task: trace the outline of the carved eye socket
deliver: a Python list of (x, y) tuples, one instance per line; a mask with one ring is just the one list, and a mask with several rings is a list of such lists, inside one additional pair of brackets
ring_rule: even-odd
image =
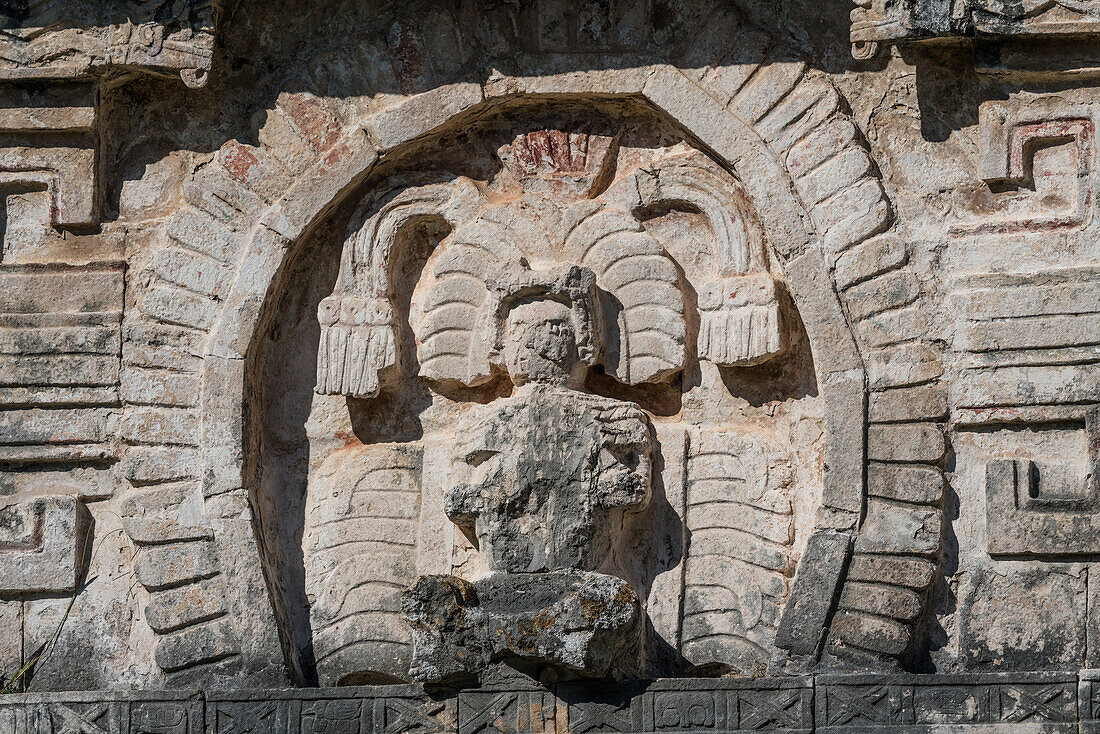
[(479, 466), (499, 453), (496, 451), (485, 449), (470, 451), (464, 456), (464, 460), (469, 466), (474, 467)]

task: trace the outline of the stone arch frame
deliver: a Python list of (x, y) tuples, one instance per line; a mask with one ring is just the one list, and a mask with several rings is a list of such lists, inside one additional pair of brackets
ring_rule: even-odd
[[(211, 640), (239, 652), (245, 671), (276, 671), (283, 663), (257, 545), (246, 482), (250, 440), (245, 422), (249, 350), (294, 244), (365, 179), (383, 155), (396, 153), (414, 140), (478, 114), (503, 99), (521, 97), (533, 101), (564, 97), (639, 98), (672, 120), (737, 177), (753, 201), (807, 327), (828, 415), (827, 471), (817, 532), (830, 534), (845, 548), (826, 575), (832, 584), (807, 577), (804, 587), (829, 589), (827, 595), (798, 592), (802, 610), (818, 609), (820, 627), (793, 631), (793, 653), (820, 654), (830, 612), (837, 610), (828, 633), (828, 650), (896, 660), (911, 652), (914, 628), (932, 582), (939, 546), (942, 476), (919, 480), (934, 487), (919, 501), (898, 508), (896, 462), (912, 462), (936, 474), (944, 440), (934, 414), (898, 418), (899, 391), (888, 400), (871, 397), (870, 412), (882, 420), (868, 424), (868, 388), (935, 387), (938, 364), (930, 357), (924, 374), (898, 379), (891, 373), (891, 355), (874, 352), (860, 323), (895, 307), (883, 302), (877, 310), (861, 304), (887, 278), (912, 282), (904, 246), (883, 232), (891, 225), (890, 208), (869, 157), (831, 84), (794, 63), (763, 64), (753, 85), (733, 94), (720, 76), (721, 65), (689, 73), (667, 64), (539, 77), (534, 62), (532, 76), (445, 85), (414, 96), (361, 121), (355, 128), (336, 137), (330, 129), (316, 159), (269, 207), (254, 205), (251, 229), (234, 235), (242, 247), (226, 259), (232, 274), (204, 349), (201, 383), (199, 443), (206, 514), (228, 595), (228, 612)], [(898, 511), (926, 542), (917, 548), (889, 531)], [(226, 201), (223, 170), (194, 197)], [(886, 567), (894, 579), (861, 595), (859, 585), (880, 578)], [(839, 590), (852, 541), (856, 547), (843, 590)], [(878, 519), (875, 494), (892, 501)], [(882, 460), (881, 468), (865, 474), (868, 458)], [(232, 158), (226, 155), (222, 168), (233, 174)]]

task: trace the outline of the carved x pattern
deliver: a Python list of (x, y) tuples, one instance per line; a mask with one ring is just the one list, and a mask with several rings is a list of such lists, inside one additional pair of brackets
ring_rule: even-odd
[(1059, 685), (1040, 689), (1006, 687), (1002, 690), (1004, 696), (1014, 705), (1002, 711), (1002, 720), (1007, 722), (1018, 723), (1035, 718), (1044, 719), (1048, 721), (1062, 721), (1065, 717), (1065, 712), (1060, 703), (1065, 689)]
[(439, 732), (443, 730), (443, 723), (436, 717), (444, 710), (444, 705), (440, 704), (425, 708), (417, 702), (412, 702), (400, 699), (388, 699), (384, 701), (385, 719), (385, 734), (405, 734), (412, 731)]
[(634, 728), (629, 699), (617, 704), (570, 706), (569, 711), (569, 731), (573, 734), (585, 734), (594, 730), (622, 732), (631, 732)]
[(797, 728), (800, 724), (800, 713), (801, 692), (797, 690), (779, 690), (759, 693), (751, 696), (745, 694), (741, 698), (741, 712), (740, 729), (783, 728)]
[(517, 703), (518, 694), (514, 692), (504, 692), (490, 697), (484, 705), (477, 705), (473, 696), (463, 701), (463, 708), (467, 708), (472, 712), (468, 716), (464, 710), (459, 727), (459, 734), (476, 734), (484, 730), (497, 731), (513, 731), (517, 729), (515, 720), (509, 729), (501, 729), (498, 725), (498, 719), (502, 718), (507, 708), (512, 705)]
[[(838, 688), (830, 688), (828, 712), (830, 725), (844, 725), (861, 718), (869, 723), (880, 724), (893, 723), (900, 712), (888, 686), (879, 686), (871, 688), (856, 688), (849, 690)], [(885, 702), (886, 711), (880, 704)]]
[(278, 706), (276, 702), (267, 702), (249, 706), (235, 707), (229, 711), (219, 712), (228, 716), (226, 734), (256, 734), (260, 732), (267, 731), (271, 724), (270, 718), (276, 714)]
[(52, 713), (61, 720), (60, 727), (55, 734), (111, 734), (108, 729), (104, 728), (97, 722), (107, 714), (110, 704), (102, 703), (90, 707), (82, 714), (75, 711), (65, 706), (58, 705), (52, 708)]

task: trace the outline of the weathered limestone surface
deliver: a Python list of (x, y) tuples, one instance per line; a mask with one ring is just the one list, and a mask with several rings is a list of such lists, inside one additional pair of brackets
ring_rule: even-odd
[(1100, 4), (1092, 0), (540, 2), (167, 0), (114, 2), (9, 0), (0, 9), (0, 732), (290, 732), (779, 730), (1091, 730), (1096, 727), (1100, 626), (1100, 234), (1097, 214)]

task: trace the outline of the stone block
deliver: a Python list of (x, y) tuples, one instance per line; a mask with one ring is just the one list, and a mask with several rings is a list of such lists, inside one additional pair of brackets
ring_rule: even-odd
[(893, 620), (853, 611), (844, 611), (837, 612), (834, 618), (829, 637), (829, 653), (844, 658), (847, 646), (855, 647), (857, 651), (869, 651), (890, 656), (900, 656), (905, 653), (912, 641), (912, 633), (908, 626)]
[(198, 437), (198, 421), (194, 411), (188, 408), (166, 407), (135, 407), (126, 411), (120, 423), (120, 435), (127, 441), (136, 445), (166, 445), (181, 446), (196, 445)]
[(798, 187), (800, 192), (810, 205), (815, 205), (829, 198), (864, 177), (871, 169), (871, 161), (866, 152), (859, 148), (850, 147), (828, 160), (819, 167), (798, 180)]
[(946, 441), (941, 426), (933, 423), (901, 423), (899, 424), (872, 424), (868, 430), (868, 457), (873, 460), (895, 462), (920, 462), (935, 464), (942, 460), (946, 452)]
[(236, 635), (228, 618), (222, 618), (191, 626), (164, 636), (159, 640), (155, 655), (156, 662), (161, 669), (168, 673), (205, 663), (211, 663), (238, 653), (240, 649), (236, 643)]
[(79, 500), (71, 496), (45, 496), (14, 502), (9, 501), (0, 505), (0, 594), (17, 594), (40, 593), (66, 594), (74, 591), (90, 558), (87, 512)]
[(870, 499), (867, 506), (867, 516), (856, 542), (856, 553), (906, 553), (918, 555), (934, 555), (940, 550), (942, 516), (939, 510), (894, 504), (882, 500)]
[(946, 387), (934, 384), (908, 388), (871, 392), (869, 396), (869, 421), (880, 423), (938, 420), (946, 418), (948, 411), (948, 399)]
[(406, 99), (383, 111), (369, 121), (367, 126), (380, 150), (387, 151), (438, 128), (453, 117), (482, 102), (483, 92), (481, 85), (473, 83), (459, 83), (442, 87)]
[(152, 629), (160, 635), (226, 615), (228, 608), (223, 578), (215, 577), (198, 582), (160, 591), (155, 591), (150, 594), (150, 602), (145, 608), (145, 618)]
[(205, 541), (196, 541), (165, 545), (154, 546), (140, 551), (134, 566), (134, 571), (137, 578), (146, 588), (153, 590), (166, 589), (216, 575), (219, 569), (213, 544)]
[(930, 315), (928, 307), (919, 300), (907, 307), (873, 315), (856, 323), (853, 327), (861, 341), (871, 348), (881, 349), (902, 343), (931, 337)]
[(196, 450), (184, 447), (146, 446), (135, 446), (128, 449), (121, 462), (127, 479), (136, 485), (152, 484), (198, 478), (200, 472), (200, 455)]
[(912, 273), (902, 270), (884, 274), (850, 287), (843, 295), (843, 299), (853, 320), (861, 320), (885, 311), (901, 308), (913, 302), (920, 295), (920, 284)]
[(827, 630), (830, 615), (842, 581), (843, 572), (851, 551), (851, 536), (845, 533), (830, 531), (819, 531), (811, 537), (803, 554), (799, 571), (795, 578), (791, 593), (780, 620), (775, 643), (777, 647), (788, 650), (797, 655), (814, 656), (819, 649)]
[(904, 241), (892, 234), (883, 234), (855, 247), (842, 254), (836, 261), (834, 267), (834, 275), (838, 288), (846, 289), (901, 267), (908, 262), (908, 253)]
[(872, 352), (867, 357), (867, 374), (870, 389), (874, 391), (906, 386), (925, 384), (937, 379), (945, 373), (941, 355), (934, 347), (928, 344), (918, 342), (901, 344)]
[(938, 468), (918, 465), (870, 463), (868, 470), (868, 493), (874, 497), (918, 504), (938, 505), (942, 502), (946, 483), (942, 473)]
[(909, 589), (889, 587), (876, 583), (860, 583), (854, 581), (846, 584), (839, 600), (840, 608), (851, 611), (862, 612), (882, 617), (887, 617), (904, 622), (913, 622), (921, 612), (923, 607), (921, 596)]
[(849, 581), (862, 582), (883, 582), (920, 590), (928, 588), (932, 582), (936, 569), (936, 563), (928, 559), (910, 557), (900, 558), (862, 554), (855, 554), (849, 566), (847, 577)]
[(23, 664), (23, 602), (17, 601), (0, 601), (0, 689), (8, 689), (8, 693), (17, 693), (23, 691), (23, 683), (15, 680)]
[[(1084, 660), (1086, 639), (1086, 584), (1084, 571), (1080, 567), (1061, 565), (1027, 569), (977, 568), (961, 575), (959, 589), (960, 618), (959, 623), (960, 658), (973, 670), (1061, 670), (1078, 668)], [(1043, 625), (1034, 625), (1031, 620), (1044, 619)]]

